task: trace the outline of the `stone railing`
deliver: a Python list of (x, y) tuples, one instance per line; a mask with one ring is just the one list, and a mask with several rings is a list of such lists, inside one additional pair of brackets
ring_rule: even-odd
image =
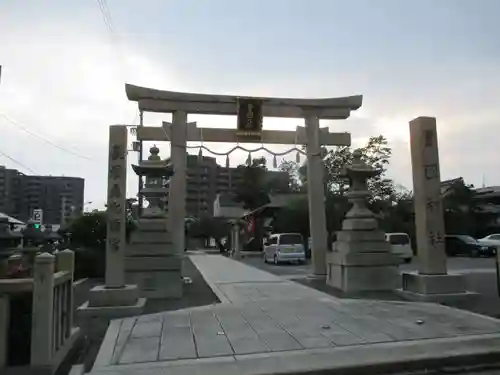
[[(75, 343), (79, 335), (79, 329), (73, 327), (73, 289), (74, 253), (70, 250), (63, 250), (54, 255), (47, 253), (36, 255), (34, 265), (33, 278), (15, 279), (0, 279), (0, 373), (26, 373), (27, 368), (37, 371), (43, 369), (47, 373), (54, 373)], [(22, 331), (27, 337), (16, 336), (16, 331)], [(21, 316), (31, 316), (30, 321), (21, 319)]]

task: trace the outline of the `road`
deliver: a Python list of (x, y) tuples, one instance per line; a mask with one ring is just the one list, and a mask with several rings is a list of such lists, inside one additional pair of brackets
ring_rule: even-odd
[[(495, 258), (477, 258), (453, 257), (448, 259), (448, 272), (465, 274), (468, 290), (480, 293), (480, 297), (473, 303), (466, 306), (460, 305), (459, 307), (473, 311), (494, 316), (500, 317), (500, 299), (498, 295), (496, 275)], [(309, 263), (304, 265), (288, 264), (284, 264), (276, 266), (272, 264), (265, 264), (261, 257), (243, 258), (245, 263), (274, 274), (291, 279), (297, 279), (305, 277), (311, 273), (311, 266)], [(414, 271), (418, 269), (418, 265), (415, 261), (410, 264), (405, 264), (400, 266), (400, 271)]]

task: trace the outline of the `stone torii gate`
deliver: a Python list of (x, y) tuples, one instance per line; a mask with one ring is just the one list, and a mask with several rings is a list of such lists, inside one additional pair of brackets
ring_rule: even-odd
[[(175, 171), (170, 184), (169, 214), (174, 246), (182, 252), (184, 248), (184, 229), (186, 186), (186, 166), (187, 142), (211, 142), (277, 144), (306, 144), (308, 169), (307, 170), (310, 228), (312, 244), (313, 275), (322, 277), (326, 275), (327, 236), (321, 146), (348, 146), (352, 143), (350, 133), (330, 133), (328, 128), (320, 128), (319, 119), (339, 120), (348, 119), (351, 111), (359, 109), (362, 104), (362, 96), (316, 99), (266, 98), (186, 93), (159, 90), (126, 84), (126, 93), (129, 100), (137, 102), (142, 117), (142, 112), (172, 113), (173, 119), (172, 123), (164, 122), (162, 127), (138, 126), (137, 131), (137, 141), (171, 141), (171, 158)], [(238, 115), (238, 129), (198, 128), (196, 123), (188, 123), (187, 118), (188, 113), (214, 115)], [(262, 117), (304, 118), (306, 127), (299, 126), (293, 131), (262, 130)]]

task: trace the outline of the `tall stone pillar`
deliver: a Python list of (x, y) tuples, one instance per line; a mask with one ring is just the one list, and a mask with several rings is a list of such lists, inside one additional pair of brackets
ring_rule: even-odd
[(185, 247), (185, 239), (184, 222), (186, 214), (186, 186), (187, 164), (187, 153), (186, 149), (187, 139), (187, 113), (183, 111), (175, 111), (173, 114), (173, 119), (171, 127), (171, 160), (174, 167), (174, 174), (172, 177), (169, 190), (169, 215), (170, 227), (173, 237), (173, 242), (175, 250), (183, 254)]
[(436, 119), (432, 117), (418, 117), (410, 122), (410, 139), (413, 179), (417, 254), (419, 262), (419, 273), (403, 273), (402, 295), (410, 299), (429, 301), (444, 301), (474, 295), (465, 289), (465, 280), (463, 275), (447, 274), (445, 244), (445, 232), (442, 203), (438, 143), (436, 127)]
[(107, 231), (106, 254), (106, 263), (105, 282), (107, 287), (116, 288), (123, 287), (125, 283), (124, 262), (125, 239), (126, 221), (126, 196), (127, 146), (127, 127), (119, 125), (110, 126), (109, 156), (108, 161), (108, 184), (107, 207)]
[(326, 218), (325, 207), (324, 172), (324, 168), (321, 153), (321, 144), (319, 136), (320, 132), (318, 116), (313, 112), (305, 112), (305, 125), (307, 140), (307, 174), (309, 217), (311, 240), (311, 251), (313, 270), (313, 276), (322, 277), (326, 277), (326, 256), (328, 247), (327, 240)]
[(140, 315), (145, 306), (146, 298), (139, 298), (139, 290), (137, 285), (125, 284), (126, 210), (127, 129), (124, 125), (110, 125), (109, 139), (108, 182), (106, 263), (105, 274), (105, 285), (99, 285), (92, 288), (89, 293), (89, 300), (79, 307), (77, 311), (78, 324), (91, 341), (99, 339), (106, 330), (110, 320), (129, 316)]
[(419, 273), (433, 275), (447, 274), (444, 238), (445, 233), (443, 211), (441, 200), (441, 183), (439, 163), (438, 143), (435, 118), (427, 117), (420, 117), (409, 122), (410, 130), (411, 156), (413, 180), (414, 202), (417, 246), (419, 262)]

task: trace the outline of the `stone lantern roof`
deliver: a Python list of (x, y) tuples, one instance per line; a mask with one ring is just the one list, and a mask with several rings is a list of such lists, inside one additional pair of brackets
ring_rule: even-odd
[(143, 176), (151, 178), (169, 178), (173, 175), (174, 169), (172, 164), (166, 160), (162, 160), (159, 154), (159, 148), (155, 145), (150, 148), (150, 155), (148, 156), (148, 160), (141, 161), (138, 165), (132, 165), (134, 172), (139, 176)]
[(381, 172), (366, 164), (362, 159), (362, 152), (359, 150), (355, 150), (353, 153), (353, 159), (351, 164), (343, 168), (341, 175), (347, 177), (351, 178), (354, 176), (359, 176), (362, 178), (369, 178), (377, 176)]

